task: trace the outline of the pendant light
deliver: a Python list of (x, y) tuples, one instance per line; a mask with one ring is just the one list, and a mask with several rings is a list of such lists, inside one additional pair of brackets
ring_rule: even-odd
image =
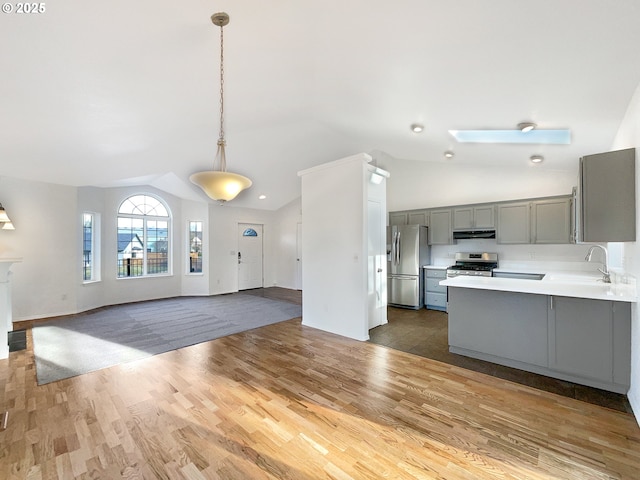
[(220, 27), (220, 129), (216, 155), (214, 159), (213, 170), (199, 172), (195, 173), (190, 176), (190, 181), (198, 186), (212, 199), (218, 201), (222, 204), (233, 199), (243, 190), (252, 186), (252, 181), (248, 178), (238, 174), (227, 172), (226, 167), (226, 155), (225, 150), (226, 144), (224, 136), (224, 50), (223, 27), (229, 23), (229, 14), (222, 12), (211, 15), (211, 20), (215, 25)]
[(11, 222), (11, 221), (1, 203), (0, 204), (0, 223), (7, 223)]

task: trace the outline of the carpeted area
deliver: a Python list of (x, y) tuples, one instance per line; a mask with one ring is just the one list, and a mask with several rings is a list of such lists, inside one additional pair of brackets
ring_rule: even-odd
[(62, 319), (51, 321), (33, 328), (33, 342), (38, 382), (40, 385), (195, 344), (221, 337), (301, 316), (301, 306), (287, 302), (251, 295), (238, 293), (207, 297), (184, 297), (158, 300), (108, 307)]

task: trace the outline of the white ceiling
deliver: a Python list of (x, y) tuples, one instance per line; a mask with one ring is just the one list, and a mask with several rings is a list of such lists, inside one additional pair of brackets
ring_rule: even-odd
[[(321, 2), (242, 0), (203, 1), (131, 0), (90, 1), (55, 0), (40, 14), (0, 14), (0, 92), (0, 175), (79, 186), (105, 186), (151, 184), (185, 198), (207, 198), (187, 180), (191, 173), (212, 167), (218, 132), (219, 29), (210, 22), (211, 13), (226, 11), (232, 20), (225, 30), (225, 126), (229, 170), (249, 176), (255, 184), (233, 201), (234, 205), (275, 210), (300, 195), (299, 170), (359, 152), (384, 152), (385, 158), (530, 168), (528, 157), (533, 154), (544, 154), (546, 161), (535, 168), (555, 170), (575, 169), (580, 155), (608, 150), (633, 93), (640, 82), (640, 2), (636, 0), (538, 0), (529, 2), (508, 0), (325, 0)], [(571, 128), (573, 144), (561, 146), (455, 144), (448, 129), (509, 129), (525, 119), (536, 122), (540, 128)], [(422, 122), (427, 129), (418, 136), (408, 129), (411, 123)], [(443, 151), (450, 149), (457, 153), (453, 160), (444, 160)]]

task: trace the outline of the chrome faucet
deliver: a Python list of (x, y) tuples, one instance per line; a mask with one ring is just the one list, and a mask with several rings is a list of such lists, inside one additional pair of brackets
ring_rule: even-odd
[(594, 245), (590, 247), (590, 248), (585, 258), (586, 261), (591, 261), (591, 259), (594, 249), (599, 248), (603, 251), (604, 258), (603, 267), (598, 269), (603, 275), (603, 283), (611, 283), (610, 273), (608, 266), (608, 253), (606, 248), (600, 245)]

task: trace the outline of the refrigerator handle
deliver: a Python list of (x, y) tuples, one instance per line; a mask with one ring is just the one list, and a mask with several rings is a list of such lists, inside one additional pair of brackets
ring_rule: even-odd
[(391, 250), (389, 259), (392, 266), (395, 262), (395, 255), (396, 237), (396, 233), (394, 229), (392, 232)]
[(392, 247), (391, 264), (394, 265), (395, 265), (396, 253), (396, 244), (397, 232), (395, 231), (393, 232)]
[(401, 237), (400, 231), (397, 232), (396, 243), (397, 243), (396, 248), (396, 265), (399, 265), (401, 256), (400, 247), (401, 244), (400, 239), (400, 235)]

